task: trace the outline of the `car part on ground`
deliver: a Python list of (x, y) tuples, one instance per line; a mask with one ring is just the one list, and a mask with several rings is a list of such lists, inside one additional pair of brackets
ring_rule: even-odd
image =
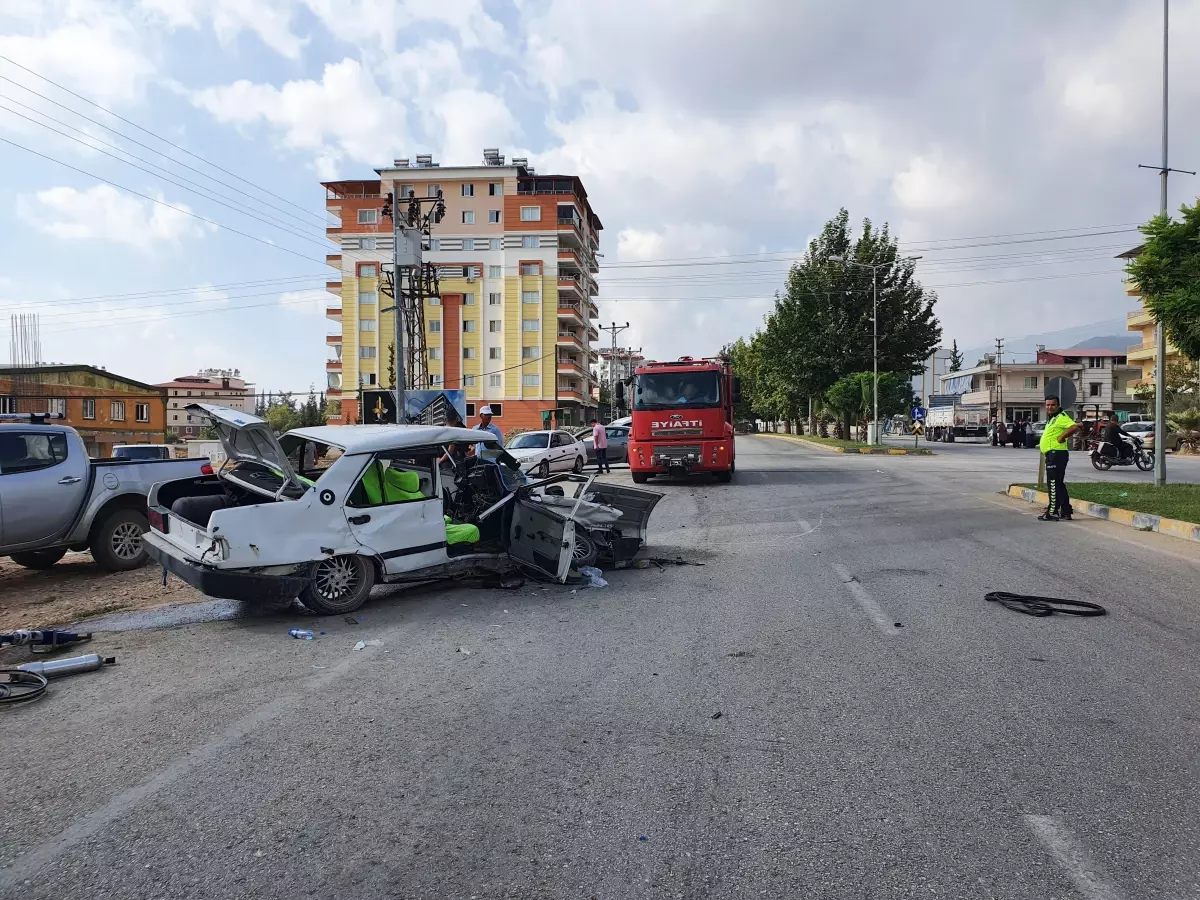
[(996, 591), (985, 594), (985, 601), (998, 603), (1006, 608), (1035, 617), (1047, 617), (1056, 613), (1081, 617), (1087, 617), (1107, 615), (1107, 610), (1102, 606), (1092, 602), (1016, 594), (1002, 591)]

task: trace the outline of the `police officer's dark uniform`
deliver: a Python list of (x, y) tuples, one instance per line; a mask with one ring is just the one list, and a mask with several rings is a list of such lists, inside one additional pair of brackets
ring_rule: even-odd
[(1040, 451), (1045, 454), (1046, 477), (1048, 482), (1049, 502), (1046, 512), (1038, 518), (1044, 521), (1070, 520), (1073, 514), (1065, 481), (1065, 472), (1068, 460), (1067, 432), (1076, 427), (1074, 420), (1060, 409), (1058, 413), (1052, 416), (1047, 422), (1039, 444)]

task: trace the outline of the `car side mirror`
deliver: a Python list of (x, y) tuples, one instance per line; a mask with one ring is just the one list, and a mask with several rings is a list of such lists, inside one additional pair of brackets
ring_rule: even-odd
[(732, 402), (736, 405), (742, 403), (741, 385), (740, 378), (735, 376), (732, 380)]
[(625, 386), (623, 381), (618, 380), (615, 385), (615, 395), (618, 406), (624, 406), (625, 402)]

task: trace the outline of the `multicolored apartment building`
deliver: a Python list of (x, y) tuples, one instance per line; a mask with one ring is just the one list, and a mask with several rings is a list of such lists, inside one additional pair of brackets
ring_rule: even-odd
[(326, 229), (331, 240), (340, 243), (340, 252), (326, 258), (342, 277), (326, 285), (339, 301), (328, 306), (327, 317), (341, 325), (341, 333), (328, 335), (328, 397), (340, 406), (340, 415), (329, 422), (352, 425), (359, 417), (360, 389), (391, 386), (389, 363), (394, 330), (390, 299), (380, 294), (381, 267), (393, 259), (392, 221), (380, 215), (386, 195), (432, 197), (441, 189), (447, 213), (434, 229), (424, 260), (438, 265), (441, 298), (427, 298), (424, 314), (431, 387), (465, 390), (469, 419), (486, 403), (503, 431), (542, 428), (546, 412), (557, 426), (586, 423), (594, 411), (592, 365), (597, 359), (597, 256), (601, 226), (578, 176), (537, 174), (523, 158), (505, 162), (496, 150), (485, 150), (482, 165), (441, 166), (429, 156), (395, 160), (392, 167), (378, 169), (379, 180), (324, 182), (328, 211), (341, 222)]

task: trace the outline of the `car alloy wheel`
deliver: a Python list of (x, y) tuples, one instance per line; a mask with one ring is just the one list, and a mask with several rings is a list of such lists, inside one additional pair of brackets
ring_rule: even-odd
[(375, 569), (371, 562), (362, 556), (352, 554), (332, 557), (315, 562), (310, 568), (308, 582), (299, 598), (304, 605), (315, 612), (325, 615), (342, 614), (356, 610), (365, 603), (375, 582)]
[(336, 602), (354, 591), (358, 585), (360, 577), (351, 557), (336, 557), (318, 563), (313, 572), (314, 591), (327, 600)]
[(131, 561), (137, 558), (142, 551), (142, 531), (135, 522), (123, 522), (113, 530), (110, 539), (113, 555), (124, 561)]

